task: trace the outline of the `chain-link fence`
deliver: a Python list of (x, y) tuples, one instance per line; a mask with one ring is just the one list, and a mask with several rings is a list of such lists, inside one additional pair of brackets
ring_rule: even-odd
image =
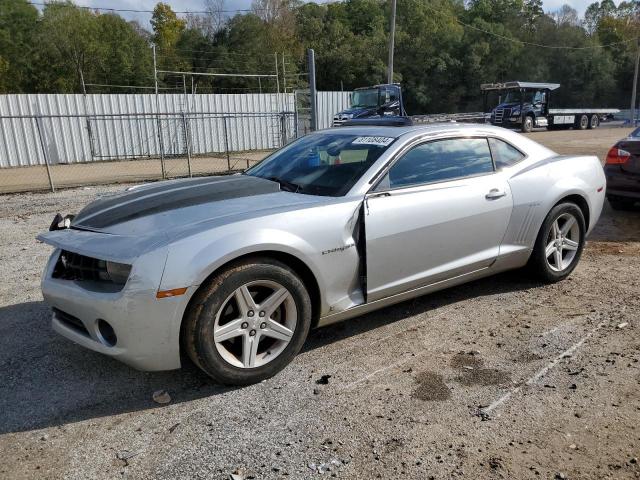
[[(270, 151), (280, 147), (300, 134), (297, 112), (264, 113), (167, 112), (151, 113), (40, 115), (0, 115), (0, 146), (5, 162), (0, 169), (0, 192), (32, 191), (84, 185), (151, 180), (226, 173), (244, 170), (259, 161)], [(18, 153), (23, 157), (16, 160)]]

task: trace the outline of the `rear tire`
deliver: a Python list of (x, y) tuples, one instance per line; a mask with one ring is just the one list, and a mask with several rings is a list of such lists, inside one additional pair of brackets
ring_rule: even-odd
[(581, 115), (577, 125), (580, 130), (586, 130), (589, 126), (589, 118), (587, 115), (583, 114), (584, 115)]
[(547, 283), (554, 283), (567, 277), (576, 266), (580, 258), (584, 245), (586, 230), (584, 216), (581, 210), (576, 204), (568, 202), (556, 205), (549, 213), (540, 228), (528, 266), (532, 273), (539, 279)]
[(287, 366), (303, 346), (311, 325), (312, 310), (310, 297), (302, 281), (289, 267), (273, 259), (264, 257), (248, 259), (231, 265), (206, 282), (196, 294), (192, 300), (183, 324), (182, 336), (183, 346), (191, 359), (195, 364), (217, 382), (229, 385), (248, 385), (270, 378)]
[(599, 127), (600, 120), (599, 119), (598, 115), (595, 114), (590, 117), (588, 129), (594, 129)]

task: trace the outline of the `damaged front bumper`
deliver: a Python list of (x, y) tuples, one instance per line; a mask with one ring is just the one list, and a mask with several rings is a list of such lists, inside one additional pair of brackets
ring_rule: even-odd
[[(52, 325), (54, 331), (82, 346), (114, 358), (137, 369), (151, 371), (180, 369), (180, 324), (189, 299), (197, 287), (189, 287), (184, 295), (164, 298), (156, 298), (168, 251), (164, 248), (147, 253), (134, 260), (116, 255), (118, 239), (114, 237), (110, 240), (115, 248), (105, 255), (88, 251), (83, 246), (84, 240), (94, 239), (85, 245), (95, 246), (97, 237), (108, 235), (91, 232), (80, 232), (67, 230), (51, 232), (40, 236), (39, 239), (56, 247), (47, 264), (42, 278), (41, 287), (44, 300), (53, 308)], [(54, 278), (54, 270), (63, 249), (105, 260), (123, 261), (132, 264), (130, 276), (123, 288), (118, 291), (110, 291), (93, 282)]]

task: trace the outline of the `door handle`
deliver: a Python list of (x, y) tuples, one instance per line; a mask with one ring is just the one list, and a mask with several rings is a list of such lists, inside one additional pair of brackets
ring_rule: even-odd
[(489, 200), (494, 200), (503, 197), (507, 195), (505, 191), (496, 188), (492, 188), (485, 196), (485, 198)]

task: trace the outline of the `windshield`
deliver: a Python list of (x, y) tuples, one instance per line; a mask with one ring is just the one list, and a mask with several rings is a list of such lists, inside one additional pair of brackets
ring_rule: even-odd
[(369, 108), (378, 106), (378, 89), (371, 89), (357, 90), (353, 92), (352, 103), (352, 107), (367, 107)]
[(628, 136), (632, 138), (636, 138), (640, 137), (640, 128), (637, 128)]
[[(540, 91), (525, 91), (523, 95), (522, 103), (528, 103), (530, 104), (542, 102), (543, 98), (543, 93)], [(517, 90), (510, 90), (505, 96), (502, 103), (520, 103), (521, 99), (521, 92)]]
[(391, 137), (384, 137), (335, 133), (331, 132), (310, 134), (299, 139), (265, 159), (260, 163), (246, 171), (245, 174), (264, 178), (279, 182), (282, 190), (314, 195), (329, 196), (344, 196), (356, 182), (381, 155), (395, 139)]

